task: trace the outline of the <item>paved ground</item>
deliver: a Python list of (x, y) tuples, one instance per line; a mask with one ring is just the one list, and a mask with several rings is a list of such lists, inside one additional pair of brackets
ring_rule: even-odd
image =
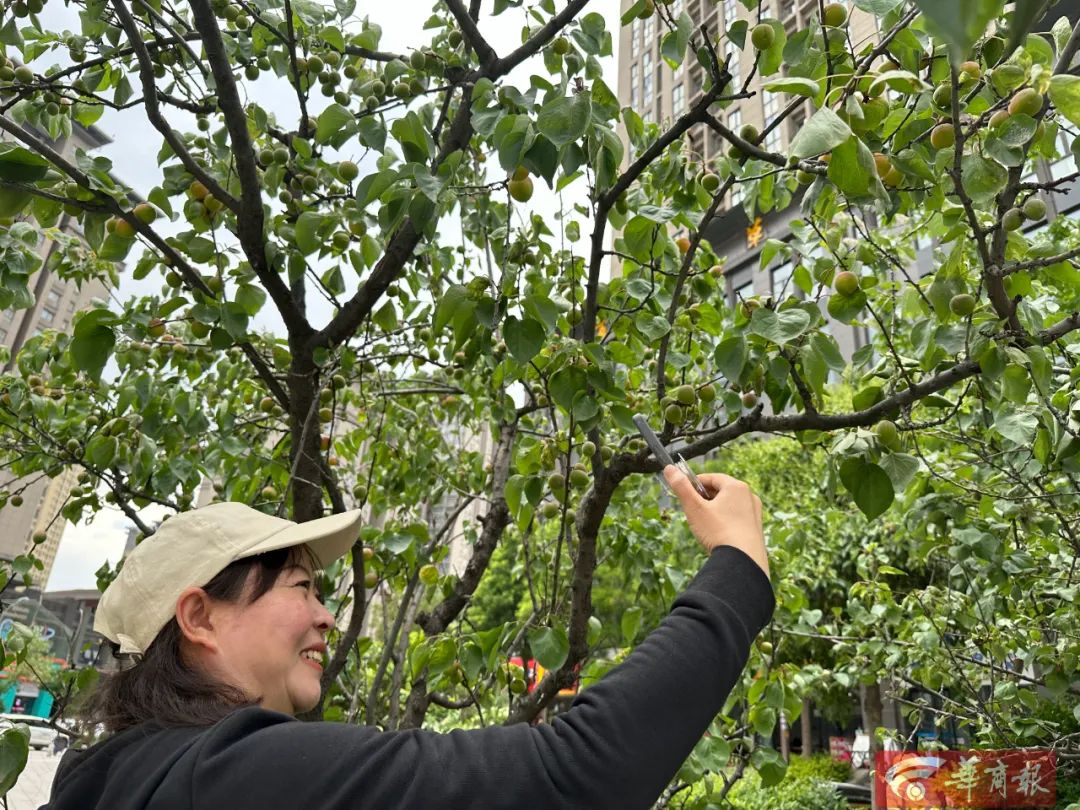
[(8, 810), (36, 810), (48, 800), (53, 775), (60, 760), (59, 756), (53, 757), (46, 751), (37, 751), (31, 750), (26, 768), (15, 785), (6, 797)]

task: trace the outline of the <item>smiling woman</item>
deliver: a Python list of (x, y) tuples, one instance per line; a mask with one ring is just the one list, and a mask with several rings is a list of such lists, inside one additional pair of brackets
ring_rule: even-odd
[[(195, 659), (205, 657), (187, 643), (178, 618), (169, 620), (143, 655), (128, 653), (121, 655), (122, 667), (120, 671), (104, 678), (81, 712), (92, 725), (101, 724), (110, 732), (119, 732), (142, 723), (153, 721), (166, 725), (195, 726), (212, 724), (240, 706), (256, 705), (269, 694), (283, 707), (286, 697), (269, 692), (252, 696), (211, 676)], [(260, 603), (256, 613), (263, 615), (261, 598), (276, 588), (295, 586), (285, 599), (273, 598), (270, 603), (295, 601), (302, 585), (305, 600), (313, 588), (312, 572), (318, 564), (306, 545), (266, 552), (232, 562), (201, 589), (210, 600), (239, 608)], [(258, 653), (252, 647), (264, 636), (254, 635), (246, 639), (241, 637), (232, 652), (239, 658), (247, 659), (245, 652)], [(314, 686), (302, 683), (305, 699), (313, 687), (316, 701), (318, 696), (318, 675), (313, 680), (308, 674), (307, 681), (314, 680)], [(325, 646), (320, 640), (315, 646), (320, 660)], [(307, 659), (304, 664), (322, 670), (321, 664)], [(281, 712), (298, 710), (281, 707)], [(115, 649), (119, 655), (120, 644), (114, 644)]]
[(711, 556), (664, 621), (622, 664), (580, 694), (571, 709), (544, 726), (516, 725), (442, 734), (416, 730), (392, 732), (338, 723), (299, 723), (294, 716), (319, 703), (325, 638), (335, 622), (318, 597), (314, 571), (346, 554), (359, 534), (359, 512), (347, 512), (298, 524), (272, 517), (239, 503), (220, 503), (174, 516), (132, 552), (102, 598), (94, 627), (114, 644), (117, 655), (137, 662), (106, 679), (86, 709), (91, 722), (104, 724), (113, 736), (83, 752), (69, 752), (58, 770), (48, 810), (228, 807), (232, 810), (287, 808), (485, 808), (539, 806), (624, 809), (650, 806), (720, 710), (748, 657), (750, 644), (771, 615), (774, 606), (761, 523), (761, 503), (745, 484), (722, 474), (700, 477), (713, 498), (701, 498), (683, 475), (667, 467), (668, 483), (681, 501), (693, 532)]

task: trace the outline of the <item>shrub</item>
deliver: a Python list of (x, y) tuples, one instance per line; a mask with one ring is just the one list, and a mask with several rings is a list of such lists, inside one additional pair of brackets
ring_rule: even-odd
[(851, 775), (851, 768), (850, 763), (836, 761), (829, 754), (821, 753), (809, 757), (791, 756), (784, 780), (796, 780), (817, 779), (838, 782), (847, 782)]
[(791, 778), (789, 774), (780, 784), (770, 787), (762, 787), (756, 773), (749, 773), (733, 789), (730, 796), (732, 804), (741, 810), (847, 810), (849, 802), (817, 778)]

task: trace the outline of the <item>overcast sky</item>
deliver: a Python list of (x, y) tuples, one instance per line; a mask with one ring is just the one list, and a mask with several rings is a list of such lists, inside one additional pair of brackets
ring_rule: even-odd
[[(107, 560), (115, 564), (123, 552), (129, 522), (116, 508), (107, 508), (98, 513), (92, 522), (66, 528), (47, 587), (51, 590), (95, 587), (95, 571)], [(143, 196), (162, 179), (155, 156), (162, 139), (147, 122), (144, 113), (136, 108), (119, 113), (106, 114), (96, 125), (114, 141), (99, 151), (113, 161), (115, 174)], [(422, 26), (432, 11), (431, 0), (397, 0), (391, 3), (365, 4), (361, 10), (370, 12), (370, 20), (383, 28), (382, 49), (404, 52), (428, 41)], [(522, 9), (510, 9), (497, 18), (483, 17), (481, 30), (500, 54), (511, 51), (520, 41), (520, 34), (525, 17)], [(261, 105), (277, 114), (281, 122), (295, 121), (295, 97), (275, 91), (273, 82), (260, 82), (251, 92)], [(49, 28), (77, 30), (78, 24), (69, 9), (50, 2), (42, 16)], [(591, 0), (585, 11), (596, 11), (606, 17), (615, 49), (618, 42), (618, 0)], [(126, 273), (116, 294), (122, 300), (133, 295), (159, 291), (161, 279), (150, 277), (137, 283)], [(553, 214), (558, 210), (558, 202), (542, 181), (536, 182), (537, 193), (530, 205), (533, 209)], [(605, 80), (613, 91), (617, 90), (615, 56), (604, 60)], [(537, 65), (526, 62), (510, 78), (520, 87), (527, 88), (527, 76)], [(261, 327), (279, 332), (279, 323), (270, 314), (261, 320)], [(331, 313), (314, 310), (311, 319), (317, 323)], [(49, 56), (34, 64), (40, 69), (56, 60)], [(160, 519), (161, 510), (146, 513), (148, 520)], [(161, 232), (168, 234), (171, 226), (158, 220)], [(456, 226), (450, 221), (442, 226), (444, 234)], [(320, 296), (311, 296), (308, 301), (318, 300)]]

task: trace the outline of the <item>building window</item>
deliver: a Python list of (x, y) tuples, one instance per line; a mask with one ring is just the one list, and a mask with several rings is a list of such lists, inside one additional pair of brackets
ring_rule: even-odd
[(730, 130), (736, 134), (738, 134), (742, 126), (741, 115), (741, 109), (736, 108), (730, 111), (728, 117), (728, 126)]
[(56, 308), (61, 299), (61, 292), (54, 288), (49, 290), (46, 296), (46, 304), (51, 307)]
[(639, 107), (638, 88), (638, 67), (636, 63), (631, 65), (630, 70), (630, 107), (636, 111)]
[(635, 17), (631, 25), (631, 57), (635, 57), (639, 54), (641, 45), (641, 22), (640, 18)]
[(672, 112), (674, 116), (680, 116), (683, 112), (685, 108), (684, 84), (678, 83), (672, 88)]
[(6, 340), (8, 333), (6, 329), (0, 327), (0, 343)]
[(741, 57), (741, 53), (738, 47), (729, 38), (725, 47), (725, 56), (731, 56), (728, 60), (728, 69), (732, 78), (732, 89), (738, 89), (741, 83), (741, 68), (740, 63)]
[[(767, 128), (773, 123), (778, 113), (779, 101), (777, 94), (771, 93), (765, 93), (763, 96), (763, 108), (764, 126)], [(780, 127), (776, 127), (766, 135), (763, 141), (763, 147), (766, 151), (777, 152), (781, 148), (782, 142)]]
[(643, 62), (643, 106), (648, 107), (652, 104), (653, 98), (653, 73), (652, 54), (651, 49), (645, 51)]
[(751, 279), (733, 290), (733, 298), (731, 302), (733, 306), (744, 300), (751, 298), (754, 295), (753, 282)]
[(733, 23), (737, 20), (737, 11), (736, 0), (724, 0), (723, 5), (723, 24), (726, 28), (730, 28)]
[(14, 311), (9, 309), (10, 310), (4, 310), (0, 315), (0, 319), (5, 323), (9, 323), (13, 320), (14, 316)]
[(644, 23), (644, 44), (647, 51), (651, 51), (654, 41), (656, 28), (655, 23), (656, 15), (654, 14), (648, 17)]
[(644, 110), (641, 117), (644, 123), (653, 123), (653, 112), (651, 108)]
[(1069, 136), (1064, 132), (1059, 132), (1058, 137), (1058, 147), (1063, 156), (1050, 164), (1050, 172), (1053, 179), (1058, 180), (1068, 175), (1073, 173), (1077, 165), (1071, 151), (1071, 145)]
[(782, 139), (780, 127), (777, 127), (768, 133), (763, 140), (763, 148), (769, 152), (779, 152), (782, 147)]
[(799, 294), (798, 288), (795, 285), (792, 280), (794, 269), (793, 263), (789, 260), (771, 270), (772, 294), (776, 300)]
[(44, 306), (41, 310), (39, 317), (40, 322), (47, 325), (52, 324), (56, 314), (54, 310)]

